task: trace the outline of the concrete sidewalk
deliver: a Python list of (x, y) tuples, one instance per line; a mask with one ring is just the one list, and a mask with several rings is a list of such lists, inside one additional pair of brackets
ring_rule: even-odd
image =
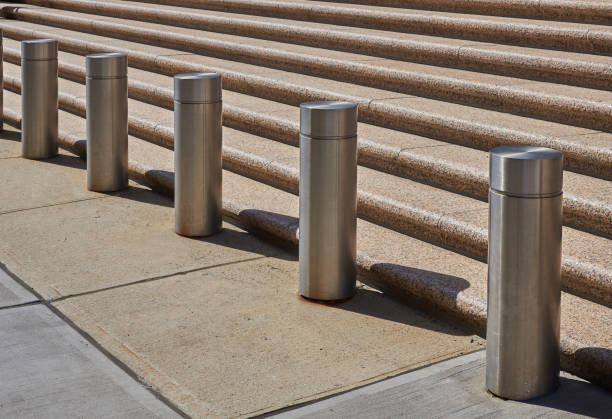
[[(122, 417), (152, 416), (171, 417), (177, 414), (162, 399), (191, 417), (242, 417), (265, 414), (340, 393), (483, 348), (485, 341), (451, 324), (425, 314), (361, 284), (354, 299), (336, 306), (313, 304), (297, 297), (297, 256), (257, 238), (239, 227), (226, 222), (224, 232), (209, 238), (191, 239), (174, 234), (172, 201), (136, 184), (117, 194), (102, 194), (86, 191), (85, 162), (68, 152), (43, 162), (19, 158), (19, 132), (7, 129), (0, 136), (0, 261), (8, 275), (0, 276), (0, 369), (0, 416), (61, 417), (103, 416)], [(14, 282), (21, 281), (31, 292)]]
[(496, 397), (485, 391), (485, 350), (448, 360), (318, 402), (309, 405), (272, 416), (279, 419), (308, 418), (418, 418), (433, 417), (472, 418), (476, 417), (497, 418), (549, 418), (574, 417), (609, 418), (612, 412), (612, 394), (596, 386), (562, 371), (559, 389), (555, 393), (525, 402), (507, 401)]
[[(187, 414), (196, 417), (228, 417), (257, 415), (343, 391), (434, 362), (482, 348), (482, 339), (386, 297), (380, 292), (362, 286), (353, 300), (334, 307), (308, 303), (297, 296), (297, 256), (258, 239), (236, 226), (226, 223), (223, 233), (204, 239), (190, 239), (174, 234), (172, 201), (134, 183), (123, 192), (109, 195), (86, 191), (85, 162), (68, 153), (41, 162), (19, 158), (19, 132), (6, 129), (0, 142), (0, 260), (9, 271), (143, 382)], [(25, 320), (47, 324), (50, 313), (43, 308), (21, 307), (11, 314), (13, 323), (24, 317), (15, 346), (17, 354), (32, 341), (49, 340), (30, 332)], [(0, 416), (4, 416), (9, 394), (22, 391), (8, 383), (0, 395)], [(30, 301), (11, 285), (2, 290), (2, 297), (14, 295), (12, 305)], [(14, 369), (13, 376), (21, 376), (37, 355), (12, 360), (26, 369)], [(55, 416), (80, 416), (69, 405)], [(49, 343), (49, 352), (62, 353), (59, 343)], [(109, 400), (124, 393), (109, 393), (108, 407), (122, 406)], [(27, 404), (12, 403), (10, 408), (17, 412)], [(80, 377), (85, 382), (97, 380), (95, 370), (90, 377)], [(39, 346), (37, 354), (43, 357), (46, 346)], [(60, 330), (54, 323), (47, 333)], [(31, 376), (32, 384), (43, 376)], [(63, 335), (57, 334), (56, 341), (64, 341)], [(66, 357), (67, 366), (74, 362)]]

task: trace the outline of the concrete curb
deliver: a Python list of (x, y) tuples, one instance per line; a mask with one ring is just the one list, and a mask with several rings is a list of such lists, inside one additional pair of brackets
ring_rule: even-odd
[[(353, 9), (344, 7), (302, 4), (282, 5), (272, 8), (266, 3), (253, 2), (251, 8), (270, 16), (353, 27), (360, 27), (387, 31), (412, 33), (495, 43), (554, 49), (582, 53), (607, 55), (612, 54), (612, 31), (603, 30), (567, 28), (556, 25), (545, 26), (541, 24), (490, 21), (485, 18), (468, 18), (460, 16), (432, 14), (412, 13), (408, 10), (396, 11)], [(272, 24), (249, 19), (230, 18), (176, 11), (164, 10), (83, 0), (26, 0), (27, 4), (120, 18), (132, 19), (162, 24), (286, 42), (292, 42), (308, 45), (330, 47), (329, 42), (338, 38), (339, 31), (319, 31), (288, 24)], [(336, 48), (340, 45), (349, 46), (335, 42)]]
[(60, 50), (83, 55), (96, 52), (120, 52), (128, 54), (131, 66), (137, 68), (170, 76), (181, 73), (196, 72), (217, 72), (223, 74), (225, 89), (297, 106), (302, 102), (317, 100), (343, 100), (359, 104), (359, 121), (379, 126), (429, 137), (455, 144), (487, 151), (494, 147), (502, 145), (531, 145), (554, 148), (564, 153), (565, 169), (612, 181), (612, 151), (598, 147), (586, 146), (557, 138), (497, 127), (420, 111), (405, 107), (378, 103), (367, 98), (341, 94), (302, 86), (214, 67), (208, 67), (181, 60), (139, 52), (128, 49), (110, 47), (104, 44), (79, 41), (43, 31), (30, 31), (3, 25), (4, 36), (19, 40), (37, 38), (52, 38), (60, 40)]
[[(439, 159), (431, 159), (394, 147), (385, 146), (359, 137), (358, 145), (359, 153), (359, 164), (377, 170), (393, 174), (484, 201), (488, 201), (488, 173)], [(299, 125), (293, 122), (253, 112), (226, 104), (223, 113), (223, 122), (225, 126), (294, 146), (299, 146)], [(612, 208), (602, 203), (596, 202), (566, 193), (564, 197), (564, 225), (605, 237), (612, 238)], [(130, 79), (129, 84), (129, 94), (131, 98), (157, 106), (172, 110), (174, 103), (172, 91)], [(83, 84), (85, 79), (85, 68), (60, 62), (59, 73), (61, 77)], [(20, 52), (9, 48), (4, 48), (4, 60), (20, 66)], [(162, 135), (156, 141), (161, 141), (158, 145), (171, 148), (172, 138)], [(138, 131), (139, 122), (134, 117), (133, 136), (145, 135)]]
[[(438, 315), (445, 312), (484, 338), (486, 321), (486, 301), (468, 297), (450, 284), (443, 285), (426, 275), (403, 267), (385, 263), (374, 259), (360, 252), (357, 258), (358, 271), (363, 280)], [(612, 358), (609, 349), (591, 347), (586, 343), (565, 338), (561, 343), (563, 369), (575, 375), (612, 390)], [(223, 204), (225, 216), (232, 219), (252, 232), (265, 235), (293, 246), (298, 244), (297, 232), (298, 220), (292, 217), (282, 216), (242, 207), (240, 204), (226, 200)], [(173, 173), (156, 170), (134, 161), (130, 161), (129, 166), (130, 178), (162, 193), (172, 197), (174, 180)], [(86, 143), (77, 137), (60, 133), (59, 140), (62, 147), (86, 159)], [(20, 115), (9, 109), (4, 109), (5, 123), (20, 128)]]
[[(612, 7), (604, 3), (596, 2), (565, 0), (522, 0), (518, 2), (514, 0), (361, 0), (321, 0), (333, 3), (341, 3), (358, 4), (409, 9), (414, 9), (483, 15), (571, 22), (612, 25)], [(133, 0), (151, 3), (237, 13), (293, 19), (304, 19), (306, 15), (311, 19), (318, 17), (312, 11), (325, 6), (299, 5), (295, 3), (271, 0)]]
[[(488, 243), (486, 230), (447, 216), (428, 211), (402, 203), (374, 194), (358, 191), (357, 216), (382, 226), (484, 262), (486, 261)], [(239, 150), (224, 146), (223, 151), (223, 165), (225, 169), (296, 195), (299, 193), (299, 170)], [(581, 296), (606, 304), (612, 304), (612, 279), (606, 270), (596, 265), (583, 263), (572, 258), (563, 257), (562, 276), (564, 289)], [(128, 117), (130, 134), (166, 148), (173, 149), (173, 132), (170, 128), (138, 118)], [(85, 100), (63, 93), (59, 93), (59, 108), (85, 118)], [(5, 79), (5, 88), (20, 94), (20, 81), (8, 75)]]

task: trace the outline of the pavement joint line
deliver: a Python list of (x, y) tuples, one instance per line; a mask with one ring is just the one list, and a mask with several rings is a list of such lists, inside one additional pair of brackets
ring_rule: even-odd
[(99, 351), (114, 364), (122, 370), (131, 378), (141, 385), (155, 397), (184, 419), (190, 417), (176, 405), (157, 390), (153, 388), (140, 377), (124, 363), (101, 345), (88, 333), (77, 325), (61, 311), (57, 308), (49, 301), (45, 300), (37, 291), (27, 285), (23, 280), (13, 273), (0, 260), (0, 270), (4, 271), (7, 275), (29, 291), (38, 299), (37, 303), (44, 306), (91, 344), (95, 348)]
[(45, 205), (33, 207), (11, 210), (0, 212), (0, 216), (5, 215), (33, 210), (52, 207), (70, 204), (101, 199), (105, 199), (113, 197), (120, 197), (125, 195), (131, 193), (131, 191), (122, 191), (115, 194), (109, 194), (102, 196), (87, 198), (61, 202)]
[(7, 157), (4, 157), (0, 158), (0, 160), (13, 159), (17, 159), (22, 157), (20, 156), (11, 156)]
[(26, 306), (37, 305), (42, 303), (42, 301), (38, 300), (36, 301), (32, 301), (24, 303), (15, 304), (7, 306), (4, 306), (0, 307), (0, 311), (8, 310), (18, 308), (24, 307)]
[(203, 267), (195, 268), (183, 271), (174, 272), (170, 274), (156, 276), (154, 277), (146, 278), (130, 282), (84, 292), (67, 295), (55, 298), (45, 299), (45, 301), (51, 304), (73, 298), (91, 295), (103, 292), (132, 286), (164, 279), (172, 278), (178, 276), (183, 276), (191, 273), (237, 264), (268, 258), (268, 256), (257, 256), (257, 257), (211, 265)]

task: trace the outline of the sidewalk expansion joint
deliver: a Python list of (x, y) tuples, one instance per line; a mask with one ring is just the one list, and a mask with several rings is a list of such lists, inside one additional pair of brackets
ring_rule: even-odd
[[(101, 199), (105, 199), (113, 197), (119, 197), (124, 196), (132, 192), (128, 188), (128, 190), (118, 192), (118, 193), (109, 194), (105, 194), (101, 196), (73, 200), (60, 202), (44, 205), (33, 207), (17, 209), (5, 211), (0, 211), (0, 216), (4, 215), (33, 210), (52, 207), (70, 204), (95, 200)], [(133, 192), (136, 193), (136, 191)]]
[(75, 203), (107, 198), (111, 196), (102, 196), (98, 197), (87, 198), (81, 199), (61, 202), (45, 205), (33, 207), (17, 209), (0, 212), (0, 216), (4, 215), (33, 210), (70, 204)]
[[(159, 400), (180, 416), (184, 418), (190, 417), (182, 411), (176, 404), (146, 382), (127, 365), (105, 348), (88, 333), (77, 325), (58, 308), (53, 305), (52, 302), (47, 300), (35, 290), (31, 288), (19, 277), (13, 273), (0, 261), (0, 269), (19, 284), (30, 291), (38, 300), (34, 302), (21, 304), (23, 306), (41, 304), (49, 310), (87, 341), (104, 356), (123, 371), (136, 382), (143, 387)], [(15, 308), (20, 305), (16, 305), (12, 307)]]
[(127, 283), (107, 287), (63, 296), (55, 298), (45, 299), (47, 303), (51, 304), (73, 298), (91, 295), (103, 292), (150, 282), (158, 280), (167, 279), (179, 276), (183, 276), (195, 272), (203, 271), (220, 267), (249, 262), (267, 258), (269, 256), (258, 256), (241, 260), (211, 265), (203, 267), (195, 268), (183, 271), (174, 272), (169, 274), (146, 278)]
[(22, 303), (5, 306), (0, 307), (0, 311), (2, 311), (19, 308), (27, 306), (36, 305), (40, 304), (43, 302), (39, 300), (35, 301), (33, 301)]

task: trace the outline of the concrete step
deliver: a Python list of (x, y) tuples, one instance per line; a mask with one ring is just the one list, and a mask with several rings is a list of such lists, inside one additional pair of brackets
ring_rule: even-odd
[[(360, 124), (360, 163), (374, 169), (387, 172), (485, 201), (488, 193), (487, 154), (456, 146), (449, 146), (437, 141), (388, 130), (365, 124)], [(298, 144), (298, 112), (296, 108), (238, 94), (226, 92), (224, 121), (227, 126), (293, 145)], [(612, 198), (609, 192), (610, 182), (566, 172), (565, 224), (580, 229), (611, 238), (612, 228)], [(170, 109), (173, 105), (172, 92), (167, 90), (173, 86), (170, 78), (132, 69), (131, 74), (137, 73), (131, 80), (130, 94), (133, 98)], [(82, 83), (84, 79), (83, 57), (61, 52), (60, 76)], [(16, 64), (20, 63), (19, 51), (12, 48), (19, 48), (19, 43), (6, 39), (5, 59)], [(152, 78), (153, 83), (167, 88), (160, 91), (153, 86), (136, 83), (138, 79), (147, 80)], [(252, 103), (251, 110), (243, 108), (246, 103)], [(271, 112), (284, 118), (269, 116)], [(266, 109), (266, 114), (259, 113), (259, 109)], [(227, 103), (235, 103), (243, 106), (237, 107)]]
[(341, 54), (330, 49), (347, 51), (367, 60), (372, 56), (464, 69), (474, 71), (609, 90), (612, 77), (609, 57), (522, 48), (488, 43), (476, 43), (468, 45), (457, 40), (396, 33), (391, 37), (379, 34), (367, 35), (373, 30), (344, 28), (340, 31), (311, 31), (306, 35), (294, 35), (305, 41), (315, 39), (317, 48), (294, 45), (290, 48), (283, 43), (207, 32), (203, 39), (201, 31), (155, 24), (137, 25), (113, 18), (94, 18), (90, 15), (65, 11), (60, 13), (51, 9), (33, 6), (16, 8), (3, 2), (3, 16), (11, 18), (77, 30), (122, 39), (138, 39), (142, 42), (277, 68), (299, 68), (303, 71), (316, 72), (329, 71), (325, 64), (334, 57), (347, 62), (352, 56), (347, 53)]
[(322, 18), (320, 13), (315, 14), (314, 11), (337, 9), (343, 13), (349, 13), (355, 10), (369, 10), (380, 11), (384, 7), (396, 8), (385, 10), (390, 14), (400, 9), (443, 11), (453, 13), (465, 13), (490, 16), (500, 16), (568, 22), (588, 23), (608, 25), (612, 25), (612, 8), (607, 0), (576, 1), (568, 0), (523, 0), (519, 2), (504, 0), (343, 0), (325, 0), (304, 2), (299, 0), (193, 0), (141, 0), (147, 3), (232, 12), (263, 16), (277, 16), (286, 18), (299, 19), (315, 16)]
[[(307, 22), (313, 22), (394, 32), (402, 32), (485, 42), (553, 49), (591, 54), (612, 55), (612, 28), (605, 26), (549, 22), (495, 17), (487, 17), (412, 10), (382, 10), (376, 7), (365, 7), (353, 8), (304, 4), (290, 4), (286, 7), (265, 8), (270, 4), (255, 2), (253, 9), (263, 6), (258, 19), (222, 13), (194, 13), (193, 9), (164, 6), (153, 8), (142, 6), (137, 3), (116, 0), (103, 2), (87, 0), (26, 0), (26, 4), (60, 9), (190, 28), (286, 42), (307, 43), (316, 47), (319, 41), (315, 31), (304, 31), (303, 29), (314, 29)], [(267, 16), (295, 20), (290, 22), (268, 19)], [(266, 17), (260, 17), (265, 10)]]
[[(455, 70), (456, 78), (451, 77), (452, 70), (446, 69), (438, 75), (430, 66), (387, 62), (379, 64), (373, 67), (369, 62), (364, 66), (370, 74), (357, 80), (350, 70), (348, 75), (338, 71), (336, 77), (379, 88), (476, 106), (538, 117), (545, 119), (604, 129), (608, 129), (606, 123), (602, 123), (602, 116), (594, 113), (598, 107), (605, 114), (605, 105), (612, 105), (608, 93), (597, 93), (583, 89), (563, 93), (552, 91), (549, 84), (531, 82), (529, 86), (514, 86), (518, 80), (492, 75), (488, 83), (470, 73)], [(329, 47), (319, 36), (332, 36), (335, 41), (347, 33), (345, 28), (329, 25), (306, 25), (302, 22), (288, 22), (284, 21), (260, 22), (263, 18), (255, 19), (243, 19), (235, 24), (233, 15), (214, 12), (213, 16), (194, 13), (189, 8), (178, 11), (153, 10), (143, 7), (126, 6), (124, 2), (99, 3), (88, 1), (62, 1), (60, 5), (78, 12), (151, 22), (175, 27), (177, 26), (255, 38), (303, 44), (307, 41), (311, 46)], [(358, 74), (363, 73), (362, 68), (356, 68)], [(383, 33), (388, 37), (394, 33)], [(587, 115), (589, 108), (593, 114)], [(342, 31), (335, 34), (334, 29)]]
[[(358, 220), (358, 240), (359, 246), (358, 265), (360, 279), (437, 315), (447, 315), (483, 336), (486, 314), (486, 264), (362, 220)], [(610, 347), (612, 334), (610, 318), (612, 309), (563, 292), (562, 301), (562, 368), (573, 374), (612, 389), (612, 359), (609, 351), (597, 349)], [(289, 246), (297, 245), (297, 223), (298, 201), (296, 196), (224, 170), (224, 214), (252, 231), (275, 239)], [(172, 152), (156, 147), (157, 166), (149, 166), (134, 160), (130, 161), (130, 174), (132, 178), (171, 196), (173, 191)], [(63, 133), (59, 136), (62, 147), (84, 157), (85, 145), (80, 136)], [(19, 99), (17, 95), (7, 93), (6, 122), (15, 126), (19, 125), (19, 113), (12, 110)], [(84, 125), (82, 118), (61, 111), (60, 121), (73, 126), (69, 121), (79, 120)], [(134, 146), (131, 150), (133, 158), (150, 160), (150, 155)]]
[[(292, 105), (311, 100), (348, 100), (360, 105), (360, 121), (372, 124), (484, 150), (503, 144), (530, 144), (558, 149), (565, 154), (566, 169), (606, 179), (612, 179), (612, 152), (609, 148), (610, 134), (569, 127), (564, 125), (520, 117), (497, 112), (479, 110), (459, 105), (422, 98), (408, 98), (384, 99), (384, 91), (364, 90), (364, 96), (348, 95), (341, 92), (352, 89), (349, 83), (329, 82), (325, 85), (325, 79), (298, 76), (299, 83), (294, 83), (296, 74), (278, 71), (270, 74), (270, 78), (250, 73), (258, 67), (247, 66), (244, 72), (237, 72), (235, 63), (214, 60), (211, 65), (209, 59), (196, 55), (188, 55), (180, 59), (166, 56), (173, 51), (134, 43), (117, 43), (112, 48), (100, 37), (61, 30), (40, 30), (41, 24), (24, 28), (22, 24), (9, 22), (3, 25), (5, 36), (20, 39), (36, 37), (54, 37), (60, 40), (62, 50), (82, 54), (104, 51), (117, 51), (129, 54), (131, 66), (168, 75), (184, 72), (203, 71), (221, 72), (224, 76), (224, 88)], [(76, 41), (75, 36), (87, 36), (88, 41)], [(321, 89), (321, 85), (329, 88)]]
[[(483, 202), (463, 197), (432, 187), (366, 168), (359, 168), (359, 196), (358, 215), (377, 224), (480, 260), (486, 260), (487, 244), (487, 205)], [(563, 268), (564, 287), (577, 294), (612, 305), (612, 282), (609, 273), (612, 268), (606, 261), (612, 262), (612, 247), (609, 240), (570, 229), (565, 229), (565, 246)], [(298, 150), (290, 146), (250, 137), (248, 143), (243, 140), (233, 144), (242, 148), (247, 148), (246, 153), (236, 148), (228, 148), (224, 155), (224, 167), (238, 173), (291, 193), (298, 194)], [(172, 150), (173, 136), (171, 125), (172, 112), (131, 101), (130, 112), (140, 118), (131, 117), (129, 133)], [(60, 108), (84, 117), (85, 109), (83, 87), (71, 82), (63, 82), (61, 88), (78, 94), (60, 94)], [(6, 76), (5, 87), (18, 92), (20, 83), (16, 77)], [(17, 73), (17, 69), (7, 65), (6, 73)], [(165, 91), (168, 102), (172, 97), (171, 91)], [(151, 115), (155, 115), (155, 122), (150, 122)], [(587, 254), (583, 249), (590, 249)]]

